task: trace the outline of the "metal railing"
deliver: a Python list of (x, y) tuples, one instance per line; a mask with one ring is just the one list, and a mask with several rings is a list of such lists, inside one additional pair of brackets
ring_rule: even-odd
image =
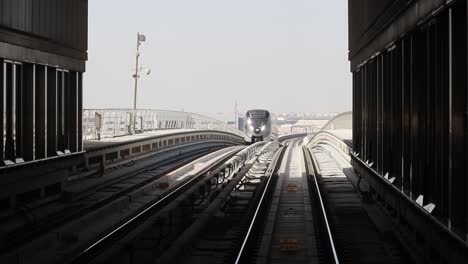
[(83, 139), (88, 140), (98, 140), (102, 138), (106, 138), (115, 137), (150, 131), (167, 130), (171, 129), (196, 130), (211, 130), (227, 132), (243, 137), (244, 133), (225, 123), (216, 119), (194, 113), (165, 110), (140, 109), (136, 110), (128, 109), (84, 109), (82, 121), (83, 123)]

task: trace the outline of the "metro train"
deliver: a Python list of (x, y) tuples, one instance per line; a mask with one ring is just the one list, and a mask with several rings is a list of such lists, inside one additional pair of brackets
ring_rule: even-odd
[(254, 109), (246, 112), (245, 119), (245, 130), (244, 128), (245, 136), (245, 141), (248, 143), (253, 143), (261, 141), (274, 141), (278, 139), (278, 131), (275, 119), (271, 115), (268, 110)]

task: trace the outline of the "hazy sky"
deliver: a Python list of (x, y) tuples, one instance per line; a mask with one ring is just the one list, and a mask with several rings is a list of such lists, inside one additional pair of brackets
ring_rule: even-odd
[(351, 78), (347, 56), (347, 0), (320, 1), (316, 0), (109, 0), (89, 0), (89, 57), (85, 79), (84, 108), (131, 108), (133, 100), (133, 70), (137, 31), (147, 35), (147, 42), (141, 46), (141, 65), (151, 68), (152, 73), (139, 79), (138, 108), (182, 110), (193, 112), (233, 113), (234, 99), (239, 102), (240, 109), (263, 108), (276, 112), (316, 112), (329, 111), (338, 112), (351, 110)]

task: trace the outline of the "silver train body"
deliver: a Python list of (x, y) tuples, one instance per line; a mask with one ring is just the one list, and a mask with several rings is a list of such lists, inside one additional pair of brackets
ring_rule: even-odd
[(250, 110), (246, 112), (245, 121), (245, 126), (244, 130), (245, 134), (245, 141), (248, 143), (253, 143), (261, 141), (276, 141), (278, 138), (278, 131), (275, 119), (271, 115), (267, 110), (256, 109), (254, 110)]

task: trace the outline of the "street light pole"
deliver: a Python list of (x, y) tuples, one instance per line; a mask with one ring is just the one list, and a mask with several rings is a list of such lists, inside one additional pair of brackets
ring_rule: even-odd
[(139, 58), (140, 54), (139, 51), (139, 47), (141, 43), (146, 41), (146, 37), (145, 35), (141, 35), (137, 32), (137, 46), (136, 51), (135, 68), (135, 72), (133, 76), (135, 80), (134, 81), (134, 88), (133, 109), (133, 120), (132, 124), (133, 130), (134, 132), (136, 129), (136, 113), (137, 99), (138, 81), (140, 68), (139, 67)]
[(137, 91), (138, 84), (139, 60), (139, 47), (141, 43), (140, 40), (140, 35), (141, 34), (137, 33), (137, 46), (136, 51), (135, 68), (135, 72), (133, 76), (135, 80), (134, 81), (134, 95), (133, 106), (133, 110), (136, 110)]

